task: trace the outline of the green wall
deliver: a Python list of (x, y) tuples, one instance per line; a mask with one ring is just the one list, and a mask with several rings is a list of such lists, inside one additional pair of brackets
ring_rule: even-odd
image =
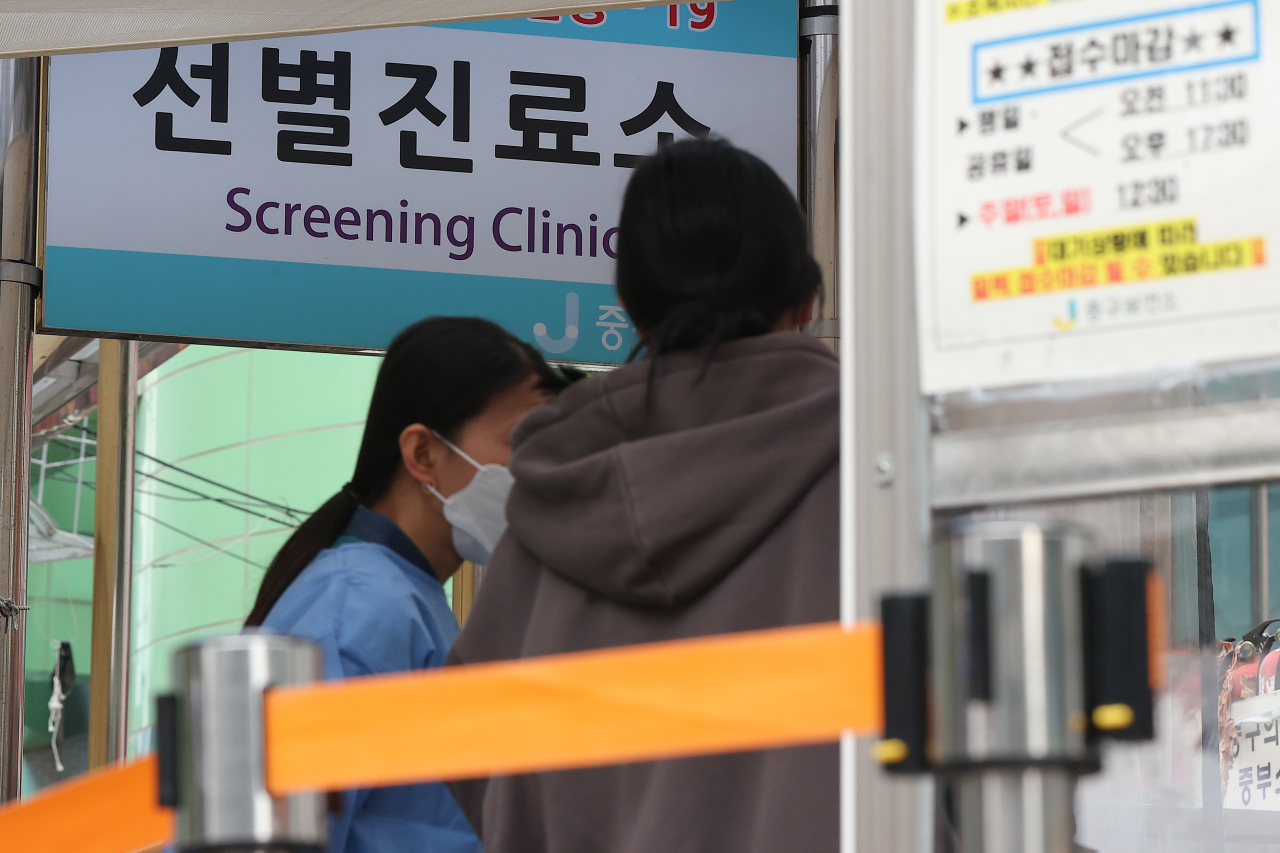
[[(170, 688), (170, 655), (181, 646), (203, 637), (238, 631), (254, 599), (265, 567), (291, 531), (289, 514), (237, 494), (233, 489), (307, 514), (346, 483), (352, 471), (379, 359), (371, 357), (191, 346), (141, 380), (139, 389), (135, 520), (129, 728), (131, 753), (150, 749), (154, 696)], [(164, 467), (156, 458), (183, 470)]]

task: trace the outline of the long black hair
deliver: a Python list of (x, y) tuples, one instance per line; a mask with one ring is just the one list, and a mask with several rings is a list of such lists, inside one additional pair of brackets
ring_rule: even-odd
[(373, 504), (386, 493), (402, 463), (398, 436), (410, 425), (421, 424), (452, 440), (466, 422), (481, 412), (495, 395), (537, 374), (541, 387), (555, 392), (567, 381), (547, 364), (539, 353), (492, 322), (476, 318), (436, 317), (420, 321), (403, 330), (390, 345), (377, 376), (354, 473), (350, 482), (312, 514), (287, 540), (268, 568), (245, 626), (260, 626), (280, 596), (316, 556), (334, 543), (350, 522), (358, 506)]
[(785, 312), (810, 300), (821, 282), (821, 270), (808, 249), (805, 222), (794, 197), (779, 176), (760, 159), (722, 140), (687, 140), (664, 147), (638, 165), (626, 189), (619, 225), (616, 276), (618, 293), (642, 337), (634, 356), (642, 350), (653, 356), (676, 350), (697, 349), (771, 331)]

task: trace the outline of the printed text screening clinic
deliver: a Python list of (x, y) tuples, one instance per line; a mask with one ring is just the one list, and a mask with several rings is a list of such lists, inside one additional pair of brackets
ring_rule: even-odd
[[(404, 209), (395, 211), (367, 208), (363, 211), (345, 206), (333, 211), (321, 204), (281, 203), (276, 201), (252, 202), (250, 188), (234, 187), (226, 195), (227, 205), (240, 217), (240, 221), (225, 224), (227, 231), (244, 232), (255, 226), (263, 234), (304, 235), (320, 239), (335, 235), (341, 239), (424, 244), (441, 246), (443, 237), (455, 251), (449, 251), (448, 258), (463, 262), (472, 256), (475, 245), (475, 217), (456, 215), (446, 221), (435, 213), (412, 212)], [(537, 207), (507, 207), (497, 212), (492, 219), (491, 231), (495, 244), (504, 251), (616, 258), (616, 227), (601, 230), (594, 213), (587, 224), (550, 222), (550, 211), (543, 209), (539, 218)], [(407, 208), (408, 200), (400, 199), (400, 208)]]

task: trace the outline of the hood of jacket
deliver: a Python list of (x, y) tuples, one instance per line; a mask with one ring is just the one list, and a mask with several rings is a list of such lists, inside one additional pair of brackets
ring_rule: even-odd
[(510, 468), (516, 480), (507, 507), (510, 534), (548, 570), (609, 600), (639, 606), (674, 606), (696, 598), (732, 570), (792, 511), (808, 491), (839, 462), (839, 368), (834, 353), (813, 339), (797, 333), (775, 333), (733, 341), (715, 349), (676, 353), (624, 367), (570, 387), (556, 401), (531, 413), (516, 430)]

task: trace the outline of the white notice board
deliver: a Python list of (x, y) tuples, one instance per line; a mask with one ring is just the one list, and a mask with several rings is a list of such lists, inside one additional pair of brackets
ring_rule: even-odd
[(917, 281), (923, 390), (930, 393), (1035, 383), (1182, 364), (1280, 354), (1280, 283), (1270, 258), (1280, 224), (1280, 147), (1275, 120), (1280, 106), (1280, 71), (1267, 49), (1280, 43), (1280, 5), (1248, 0), (1194, 4), (1162, 0), (918, 0), (916, 187)]
[(1229, 809), (1280, 811), (1280, 771), (1280, 724), (1275, 719), (1267, 721), (1238, 723), (1234, 728), (1235, 738), (1231, 746), (1232, 757), (1223, 798), (1224, 806)]

